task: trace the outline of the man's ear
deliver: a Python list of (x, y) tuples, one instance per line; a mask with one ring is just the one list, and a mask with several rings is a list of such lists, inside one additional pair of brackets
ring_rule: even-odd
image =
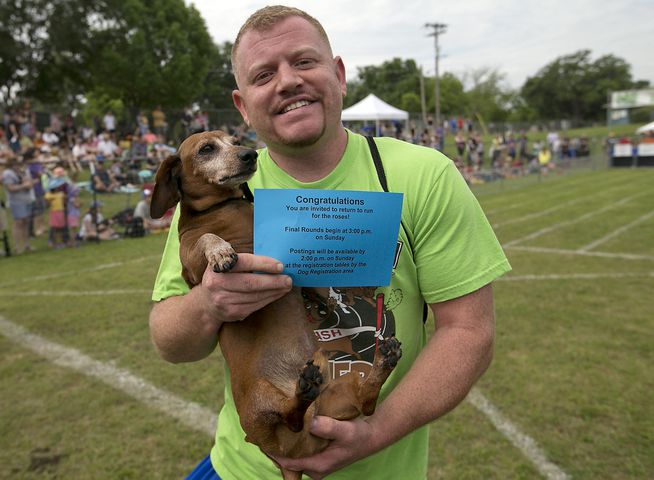
[(344, 63), (340, 56), (335, 56), (334, 61), (336, 70), (336, 74), (339, 80), (341, 87), (341, 92), (343, 97), (345, 97), (347, 92), (346, 73)]
[(245, 102), (241, 93), (239, 89), (233, 90), (232, 95), (233, 102), (235, 106), (242, 116), (245, 123), (250, 126), (249, 120), (246, 109)]
[(161, 164), (157, 172), (150, 208), (150, 214), (152, 218), (159, 218), (163, 216), (167, 210), (177, 204), (181, 197), (179, 189), (179, 172), (181, 168), (181, 160), (178, 154), (174, 154), (167, 157)]

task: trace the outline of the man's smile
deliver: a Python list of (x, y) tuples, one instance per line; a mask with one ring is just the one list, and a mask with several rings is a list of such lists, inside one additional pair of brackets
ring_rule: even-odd
[(280, 113), (283, 114), (288, 112), (311, 104), (312, 103), (306, 100), (300, 100), (290, 104), (284, 108), (282, 109)]

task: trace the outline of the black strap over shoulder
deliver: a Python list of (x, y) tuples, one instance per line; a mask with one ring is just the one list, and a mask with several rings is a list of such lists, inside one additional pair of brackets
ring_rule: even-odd
[(367, 141), (370, 149), (374, 164), (380, 183), (382, 187), (385, 192), (389, 192), (388, 187), (386, 176), (378, 149), (373, 137), (369, 136), (365, 136)]
[[(378, 178), (384, 192), (389, 192), (387, 180), (378, 148), (372, 136), (366, 136), (369, 147)], [(414, 251), (412, 243), (407, 230), (402, 221), (401, 222), (401, 227), (404, 231), (412, 256)], [(428, 307), (426, 301), (423, 305), (423, 323), (427, 322), (428, 314)]]

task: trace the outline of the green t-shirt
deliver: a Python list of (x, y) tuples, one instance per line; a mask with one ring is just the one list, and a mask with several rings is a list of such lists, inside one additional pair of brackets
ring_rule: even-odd
[[(315, 331), (322, 348), (333, 352), (330, 362), (334, 376), (346, 371), (367, 372), (374, 354), (375, 335), (387, 336), (393, 333), (402, 343), (402, 358), (382, 389), (379, 402), (383, 400), (410, 368), (428, 339), (422, 319), (424, 302), (435, 303), (459, 297), (479, 289), (510, 269), (508, 262), (478, 203), (452, 161), (437, 151), (388, 138), (377, 138), (377, 144), (387, 177), (389, 191), (404, 193), (402, 220), (390, 286), (373, 289), (330, 288), (322, 300), (337, 304), (334, 314), (317, 318)], [(338, 166), (326, 177), (316, 182), (302, 183), (289, 176), (272, 161), (266, 149), (259, 152), (257, 173), (248, 183), (256, 198), (256, 190), (264, 188), (300, 188), (371, 191), (383, 191), (365, 138), (348, 131), (348, 146)], [(223, 480), (279, 479), (279, 471), (257, 447), (245, 441), (229, 386), (229, 372), (226, 368), (225, 403), (220, 413), (215, 444), (211, 452), (212, 464)], [(358, 478), (426, 478), (428, 453), (428, 427), (424, 426), (384, 450), (328, 476), (333, 479)], [(180, 274), (176, 217), (172, 225), (152, 297), (156, 301), (189, 291)], [(320, 310), (320, 298), (307, 303), (307, 311)]]

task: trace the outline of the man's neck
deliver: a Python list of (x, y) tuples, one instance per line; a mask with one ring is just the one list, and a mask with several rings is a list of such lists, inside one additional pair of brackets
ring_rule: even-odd
[(329, 175), (336, 167), (339, 163), (346, 149), (348, 140), (348, 135), (345, 129), (341, 129), (333, 139), (303, 148), (299, 149), (281, 149), (269, 148), (269, 153), (274, 162), (283, 170), (288, 174), (297, 180), (305, 183), (317, 181)]

